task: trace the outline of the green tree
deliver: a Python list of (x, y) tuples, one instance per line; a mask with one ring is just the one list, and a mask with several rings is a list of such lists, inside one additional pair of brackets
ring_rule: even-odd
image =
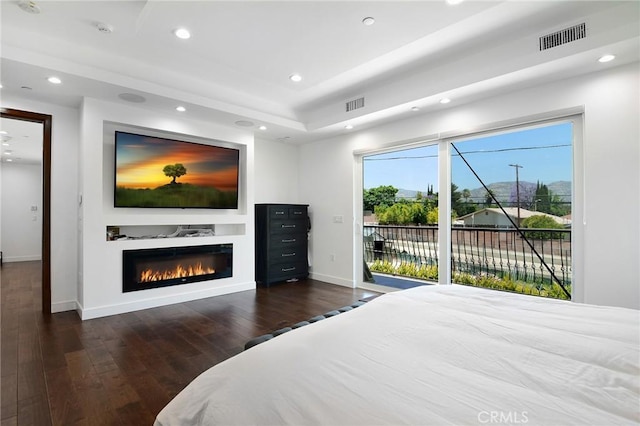
[(484, 200), (485, 207), (489, 208), (490, 207), (494, 204), (494, 199), (495, 195), (492, 190), (488, 189), (485, 194), (485, 202)]
[(431, 225), (436, 224), (438, 224), (438, 216), (439, 212), (437, 207), (434, 208), (427, 213), (427, 224)]
[(564, 229), (563, 225), (558, 223), (554, 218), (546, 215), (535, 215), (527, 218), (522, 221), (522, 228), (533, 229), (542, 229), (539, 231), (525, 231), (524, 233), (527, 238), (541, 239), (562, 238), (562, 234), (542, 230), (555, 229)]
[(166, 165), (163, 169), (163, 173), (167, 176), (172, 178), (171, 184), (176, 184), (176, 180), (177, 178), (187, 174), (187, 170), (182, 163), (177, 163), (172, 165)]
[(377, 206), (384, 206), (389, 207), (395, 203), (395, 199), (398, 189), (390, 185), (384, 186), (385, 185), (363, 191), (363, 206), (364, 210), (375, 211)]

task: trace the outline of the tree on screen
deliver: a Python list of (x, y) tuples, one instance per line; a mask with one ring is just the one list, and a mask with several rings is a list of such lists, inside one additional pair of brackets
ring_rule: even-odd
[(187, 174), (187, 171), (183, 164), (178, 163), (171, 165), (166, 165), (163, 169), (163, 173), (167, 176), (172, 178), (171, 184), (176, 184), (176, 180), (177, 178)]

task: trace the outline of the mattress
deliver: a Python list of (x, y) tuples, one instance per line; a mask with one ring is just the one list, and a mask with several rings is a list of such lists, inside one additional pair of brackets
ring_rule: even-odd
[(220, 425), (443, 425), (451, 424), (611, 425), (640, 423), (640, 313), (636, 310), (588, 305), (456, 285), (443, 286), (424, 286), (383, 295), (356, 309), (286, 333), (254, 347), (215, 366), (200, 375), (170, 402), (157, 416), (155, 426)]

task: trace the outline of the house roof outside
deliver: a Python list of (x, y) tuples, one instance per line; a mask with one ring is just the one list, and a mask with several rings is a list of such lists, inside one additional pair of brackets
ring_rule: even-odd
[[(533, 216), (546, 216), (551, 218), (559, 224), (565, 226), (571, 225), (571, 219), (560, 217), (546, 213), (537, 211), (533, 211), (522, 208), (520, 208), (520, 218), (523, 220)], [(459, 224), (464, 223), (465, 219), (471, 218), (487, 212), (491, 214), (503, 216), (504, 214), (500, 208), (484, 208), (477, 211), (457, 218), (456, 221)], [(515, 222), (518, 217), (518, 207), (505, 207), (504, 210)]]

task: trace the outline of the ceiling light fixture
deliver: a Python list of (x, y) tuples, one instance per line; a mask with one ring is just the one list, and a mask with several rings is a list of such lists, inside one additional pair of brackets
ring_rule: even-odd
[(11, 162), (14, 161), (10, 158), (6, 159), (7, 162)]
[(142, 103), (146, 101), (146, 100), (147, 99), (140, 95), (132, 93), (122, 93), (118, 95), (119, 98), (125, 101), (135, 103)]
[(615, 55), (609, 54), (605, 54), (607, 55), (604, 55), (598, 59), (599, 62), (604, 63), (609, 62), (615, 59)]
[(411, 108), (411, 112), (412, 111), (416, 112), (420, 110), (420, 108), (416, 106), (414, 106)]
[(446, 3), (450, 5), (457, 5), (463, 2), (465, 0), (446, 0)]
[(180, 105), (181, 106), (177, 106), (175, 109), (180, 112), (185, 112), (186, 110), (186, 108), (185, 107)]
[(374, 24), (375, 23), (375, 19), (372, 17), (365, 17), (362, 21), (362, 23), (366, 26), (370, 26)]
[(293, 82), (297, 82), (295, 83), (302, 81), (302, 76), (298, 74), (293, 74), (289, 76), (289, 79)]
[(348, 123), (345, 127), (346, 130), (350, 130), (353, 129), (353, 125), (349, 124)]
[(113, 26), (105, 23), (101, 23), (99, 22), (95, 24), (98, 31), (104, 34), (109, 34), (113, 32), (114, 28)]
[(183, 28), (179, 28), (175, 30), (174, 31), (174, 35), (179, 38), (182, 39), (189, 39), (191, 36), (190, 32), (187, 29)]
[(33, 1), (23, 0), (21, 0), (18, 4), (19, 7), (25, 12), (33, 14), (39, 14), (41, 10), (39, 6)]
[(259, 129), (265, 131), (263, 130), (267, 130), (267, 127), (263, 125), (259, 126)]
[(447, 104), (451, 102), (452, 101), (448, 98), (442, 98), (439, 102), (442, 104)]
[(1, 88), (2, 90), (3, 86), (0, 82), (0, 90)]
[(61, 84), (62, 82), (60, 78), (53, 76), (52, 76), (47, 79), (50, 83), (55, 84)]

